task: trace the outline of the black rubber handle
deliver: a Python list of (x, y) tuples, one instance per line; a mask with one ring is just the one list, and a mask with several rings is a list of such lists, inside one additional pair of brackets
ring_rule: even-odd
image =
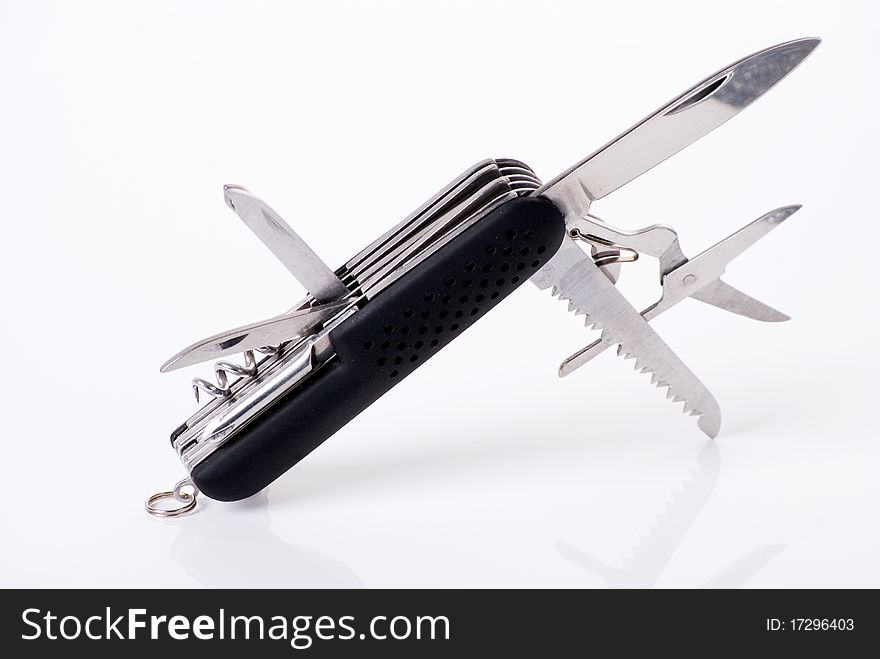
[(563, 216), (551, 202), (542, 198), (518, 198), (503, 204), (463, 232), (369, 302), (329, 335), (338, 356), (297, 388), (288, 393), (234, 437), (192, 470), (191, 476), (201, 491), (210, 498), (227, 501), (242, 499), (263, 489), (444, 347), (535, 273), (558, 249), (565, 231)]

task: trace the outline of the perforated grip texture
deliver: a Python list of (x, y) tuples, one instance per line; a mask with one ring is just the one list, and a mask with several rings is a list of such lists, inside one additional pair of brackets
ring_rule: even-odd
[(296, 389), (292, 390), (191, 471), (198, 489), (211, 498), (228, 501), (242, 499), (263, 489), (464, 331), (537, 271), (557, 251), (565, 231), (562, 215), (550, 201), (540, 198), (518, 198), (503, 204), (463, 232), (369, 302), (329, 335), (338, 356)]

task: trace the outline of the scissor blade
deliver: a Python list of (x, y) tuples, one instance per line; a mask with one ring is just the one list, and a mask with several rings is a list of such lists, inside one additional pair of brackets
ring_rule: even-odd
[(744, 109), (780, 81), (812, 52), (821, 41), (816, 38), (804, 38), (780, 44), (758, 52), (735, 63), (702, 81), (585, 159), (543, 186), (534, 194), (544, 194), (559, 204), (566, 213), (573, 217), (581, 217), (587, 212), (590, 203), (616, 190), (713, 130)]
[(167, 372), (234, 354), (273, 345), (305, 335), (308, 331), (323, 324), (347, 306), (353, 304), (353, 300), (344, 300), (292, 312), (287, 314), (239, 327), (201, 340), (184, 349), (172, 357), (160, 368), (160, 372)]
[(670, 272), (664, 275), (664, 297), (674, 292), (685, 296), (694, 294), (685, 288), (678, 291), (678, 282), (683, 282), (692, 275), (698, 282), (708, 283), (720, 277), (729, 263), (760, 239), (779, 226), (802, 207), (798, 204), (778, 208), (765, 214)]
[(767, 322), (782, 322), (790, 320), (789, 316), (751, 297), (726, 283), (719, 278), (691, 295), (692, 298), (727, 311), (760, 321)]

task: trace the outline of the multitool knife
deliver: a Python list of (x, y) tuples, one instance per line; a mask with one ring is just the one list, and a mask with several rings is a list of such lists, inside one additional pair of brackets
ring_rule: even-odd
[[(807, 38), (781, 44), (746, 57), (701, 82), (557, 177), (544, 184), (527, 164), (511, 159), (485, 160), (468, 169), (416, 211), (336, 270), (330, 269), (274, 210), (241, 186), (224, 186), (225, 201), (309, 292), (286, 313), (212, 336), (185, 348), (162, 365), (163, 372), (215, 360), (213, 378), (193, 379), (194, 396), (207, 402), (172, 433), (171, 442), (190, 475), (170, 492), (161, 492), (147, 500), (147, 510), (158, 515), (176, 515), (193, 509), (198, 491), (223, 502), (242, 499), (263, 489), (456, 338), (529, 279), (563, 300), (593, 328), (601, 331), (600, 338), (562, 362), (559, 375), (567, 375), (609, 346), (631, 360), (688, 413), (697, 417), (699, 427), (712, 438), (720, 431), (720, 409), (712, 394), (651, 327), (649, 321), (686, 297), (762, 321), (782, 321), (788, 317), (723, 282), (721, 276), (732, 259), (795, 212), (799, 206), (786, 206), (769, 212), (692, 259), (682, 253), (675, 230), (661, 224), (634, 231), (619, 230), (589, 213), (592, 202), (608, 195), (725, 122), (774, 86), (814, 50), (820, 40)], [(621, 265), (643, 254), (658, 259), (662, 298), (640, 313), (614, 286)]]

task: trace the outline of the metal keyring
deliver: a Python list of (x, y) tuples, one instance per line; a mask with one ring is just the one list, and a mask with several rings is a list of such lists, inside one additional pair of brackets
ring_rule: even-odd
[[(196, 507), (199, 490), (190, 479), (184, 479), (177, 483), (172, 491), (165, 491), (154, 494), (147, 499), (145, 503), (145, 509), (151, 515), (162, 518), (177, 517), (189, 513)], [(182, 504), (181, 506), (169, 509), (160, 508), (156, 504), (161, 501), (170, 499)], [(183, 491), (183, 487), (192, 489), (192, 494)]]
[[(637, 261), (639, 257), (638, 252), (633, 249), (596, 236), (591, 234), (584, 234), (577, 228), (572, 228), (569, 232), (570, 237), (575, 240), (579, 240), (587, 242), (591, 244), (591, 254), (596, 265), (601, 267), (621, 263), (625, 263)], [(603, 252), (599, 250), (599, 246), (612, 248)]]

